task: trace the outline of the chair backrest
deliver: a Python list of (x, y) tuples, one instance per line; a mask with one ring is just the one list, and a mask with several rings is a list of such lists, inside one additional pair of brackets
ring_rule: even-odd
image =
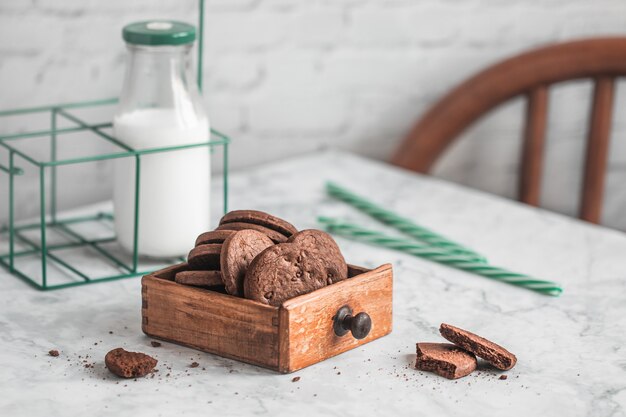
[(525, 95), (527, 99), (526, 119), (521, 160), (519, 188), (519, 201), (536, 206), (539, 202), (550, 84), (576, 79), (591, 78), (595, 83), (588, 134), (583, 186), (579, 218), (596, 223), (600, 220), (612, 117), (615, 79), (626, 74), (626, 37), (613, 37), (580, 40), (553, 45), (530, 51), (506, 60), (486, 69), (459, 85), (433, 106), (412, 129), (396, 152), (391, 162), (399, 166), (426, 174), (445, 150), (466, 128), (491, 109), (516, 96)]

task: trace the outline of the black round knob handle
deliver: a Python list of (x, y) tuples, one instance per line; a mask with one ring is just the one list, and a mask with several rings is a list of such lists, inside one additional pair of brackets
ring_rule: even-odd
[(352, 317), (350, 325), (350, 329), (353, 336), (357, 339), (362, 339), (366, 337), (369, 333), (371, 329), (372, 322), (370, 317), (366, 312), (362, 312)]
[(333, 326), (335, 334), (339, 336), (342, 336), (351, 331), (352, 336), (357, 339), (363, 339), (368, 335), (371, 329), (372, 323), (370, 316), (364, 312), (359, 313), (353, 316), (351, 307), (344, 306), (339, 309), (334, 317), (334, 322)]

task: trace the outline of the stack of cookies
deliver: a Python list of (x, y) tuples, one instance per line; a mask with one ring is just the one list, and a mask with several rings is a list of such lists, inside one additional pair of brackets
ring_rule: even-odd
[(195, 246), (188, 255), (188, 269), (177, 273), (174, 280), (181, 284), (205, 287), (223, 286), (226, 293), (235, 296), (243, 297), (274, 306), (278, 306), (286, 300), (304, 294), (345, 279), (348, 275), (348, 268), (341, 251), (332, 237), (324, 232), (312, 229), (299, 231), (289, 222), (264, 212), (252, 210), (239, 210), (230, 212), (223, 216), (218, 227), (214, 230), (203, 233), (196, 239)]

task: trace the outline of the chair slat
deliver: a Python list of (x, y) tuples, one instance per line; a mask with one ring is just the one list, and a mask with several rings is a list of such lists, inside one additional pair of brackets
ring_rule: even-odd
[(599, 223), (601, 219), (606, 168), (612, 119), (614, 94), (614, 78), (607, 76), (596, 78), (590, 123), (587, 141), (587, 147), (580, 214), (581, 219), (594, 223)]
[(538, 206), (540, 202), (540, 197), (545, 138), (548, 109), (548, 86), (542, 85), (531, 90), (528, 94), (526, 122), (523, 139), (521, 158), (521, 169), (519, 183), (519, 200), (529, 205)]

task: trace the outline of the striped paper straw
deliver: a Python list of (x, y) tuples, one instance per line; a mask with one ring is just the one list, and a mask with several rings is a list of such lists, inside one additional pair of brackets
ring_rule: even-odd
[(409, 254), (431, 260), (458, 269), (470, 272), (495, 280), (518, 286), (552, 296), (559, 296), (562, 292), (562, 288), (555, 282), (536, 279), (524, 274), (512, 272), (502, 268), (475, 261), (466, 255), (454, 254), (444, 251), (438, 252), (436, 248), (428, 248), (423, 245), (410, 242), (406, 240), (387, 236), (379, 232), (368, 230), (356, 225), (326, 217), (319, 217), (318, 220), (325, 226), (327, 231), (343, 237), (387, 248), (399, 250)]
[(383, 208), (361, 196), (357, 195), (346, 189), (332, 182), (326, 182), (326, 190), (328, 194), (345, 202), (364, 212), (374, 218), (414, 238), (418, 239), (431, 245), (447, 249), (455, 253), (471, 255), (478, 262), (486, 263), (485, 257), (468, 248), (445, 237), (427, 228), (418, 225), (409, 219), (400, 216), (393, 212)]

